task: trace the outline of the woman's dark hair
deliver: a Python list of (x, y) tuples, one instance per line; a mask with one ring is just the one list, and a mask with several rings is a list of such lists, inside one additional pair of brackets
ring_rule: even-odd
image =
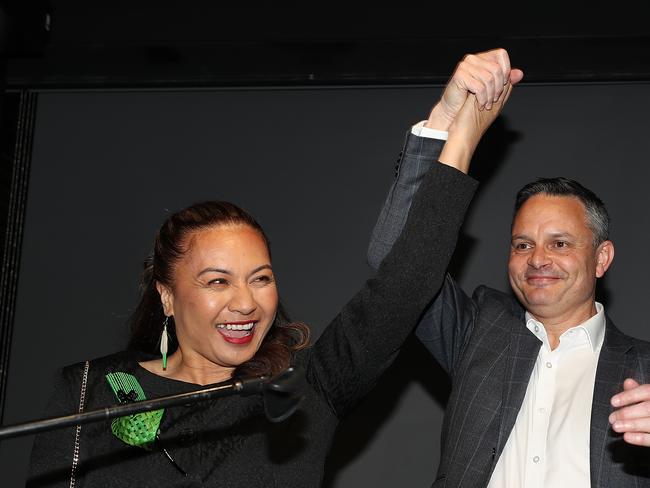
[[(158, 282), (173, 289), (174, 267), (187, 250), (187, 246), (192, 233), (202, 229), (223, 225), (245, 225), (257, 231), (263, 239), (270, 254), (270, 243), (260, 224), (246, 211), (229, 202), (217, 201), (208, 201), (195, 204), (172, 215), (165, 221), (155, 236), (153, 254), (145, 259), (140, 285), (141, 299), (131, 318), (131, 335), (128, 348), (150, 354), (158, 354), (160, 337), (165, 316), (156, 284)], [(285, 369), (290, 365), (293, 352), (305, 348), (309, 342), (309, 328), (304, 324), (290, 321), (280, 304), (275, 319), (254, 357), (236, 368), (234, 375), (239, 377), (267, 375), (274, 375)], [(169, 317), (168, 329), (169, 337), (169, 355), (178, 348), (173, 317)]]

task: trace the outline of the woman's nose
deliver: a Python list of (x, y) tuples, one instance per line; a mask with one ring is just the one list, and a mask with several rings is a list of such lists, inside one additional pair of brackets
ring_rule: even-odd
[(243, 315), (248, 315), (255, 311), (257, 307), (257, 305), (252, 292), (249, 287), (244, 285), (233, 289), (233, 294), (228, 305), (228, 309), (232, 312), (237, 312)]

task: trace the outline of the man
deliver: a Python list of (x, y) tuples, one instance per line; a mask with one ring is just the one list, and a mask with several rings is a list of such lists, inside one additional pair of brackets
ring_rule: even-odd
[[(512, 228), (509, 279), (516, 298), (483, 286), (478, 288), (470, 299), (448, 275), (442, 290), (425, 314), (415, 333), (452, 378), (452, 389), (444, 421), (441, 460), (434, 487), (650, 487), (650, 450), (637, 446), (650, 446), (650, 357), (650, 344), (621, 334), (595, 298), (596, 280), (604, 275), (614, 258), (614, 245), (608, 238), (608, 217), (603, 203), (591, 192), (572, 180), (557, 178), (528, 184), (518, 194)], [(416, 126), (407, 140), (394, 184), (377, 223), (369, 249), (369, 262), (376, 267), (399, 234), (415, 189), (429, 161), (463, 160), (456, 143), (453, 156), (449, 154), (442, 138), (457, 138), (456, 131), (465, 131), (472, 116), (492, 110), (504, 87), (517, 83), (524, 74), (511, 68), (505, 50), (496, 50), (466, 57), (459, 65), (426, 123)], [(468, 118), (468, 105), (472, 103), (478, 106)]]

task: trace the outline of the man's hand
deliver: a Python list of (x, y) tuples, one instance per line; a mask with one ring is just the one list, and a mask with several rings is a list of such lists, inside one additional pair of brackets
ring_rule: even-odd
[(643, 446), (650, 446), (650, 384), (640, 384), (633, 379), (629, 378), (624, 381), (624, 391), (612, 397), (611, 404), (618, 409), (609, 416), (609, 421), (614, 431), (623, 433), (623, 439), (627, 442), (631, 444)]
[(449, 129), (449, 136), (439, 157), (439, 162), (453, 167), (464, 173), (468, 172), (471, 159), (476, 148), (481, 138), (487, 129), (497, 117), (511, 94), (513, 85), (507, 82), (498, 99), (494, 101), (491, 110), (483, 109), (475, 95), (470, 94), (456, 116)]
[(494, 104), (501, 96), (507, 84), (516, 85), (523, 77), (523, 72), (518, 69), (511, 69), (508, 53), (503, 49), (497, 49), (475, 54), (466, 55), (456, 68), (446, 87), (440, 100), (432, 110), (425, 126), (434, 129), (448, 131), (470, 94), (475, 96), (480, 110), (491, 110)]

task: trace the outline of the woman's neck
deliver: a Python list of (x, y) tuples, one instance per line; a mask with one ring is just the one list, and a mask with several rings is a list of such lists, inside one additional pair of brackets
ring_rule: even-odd
[(231, 378), (235, 368), (218, 365), (199, 355), (184, 355), (179, 347), (172, 355), (168, 357), (167, 368), (163, 370), (161, 358), (138, 363), (148, 371), (159, 376), (189, 383), (200, 385), (204, 385), (222, 382)]

